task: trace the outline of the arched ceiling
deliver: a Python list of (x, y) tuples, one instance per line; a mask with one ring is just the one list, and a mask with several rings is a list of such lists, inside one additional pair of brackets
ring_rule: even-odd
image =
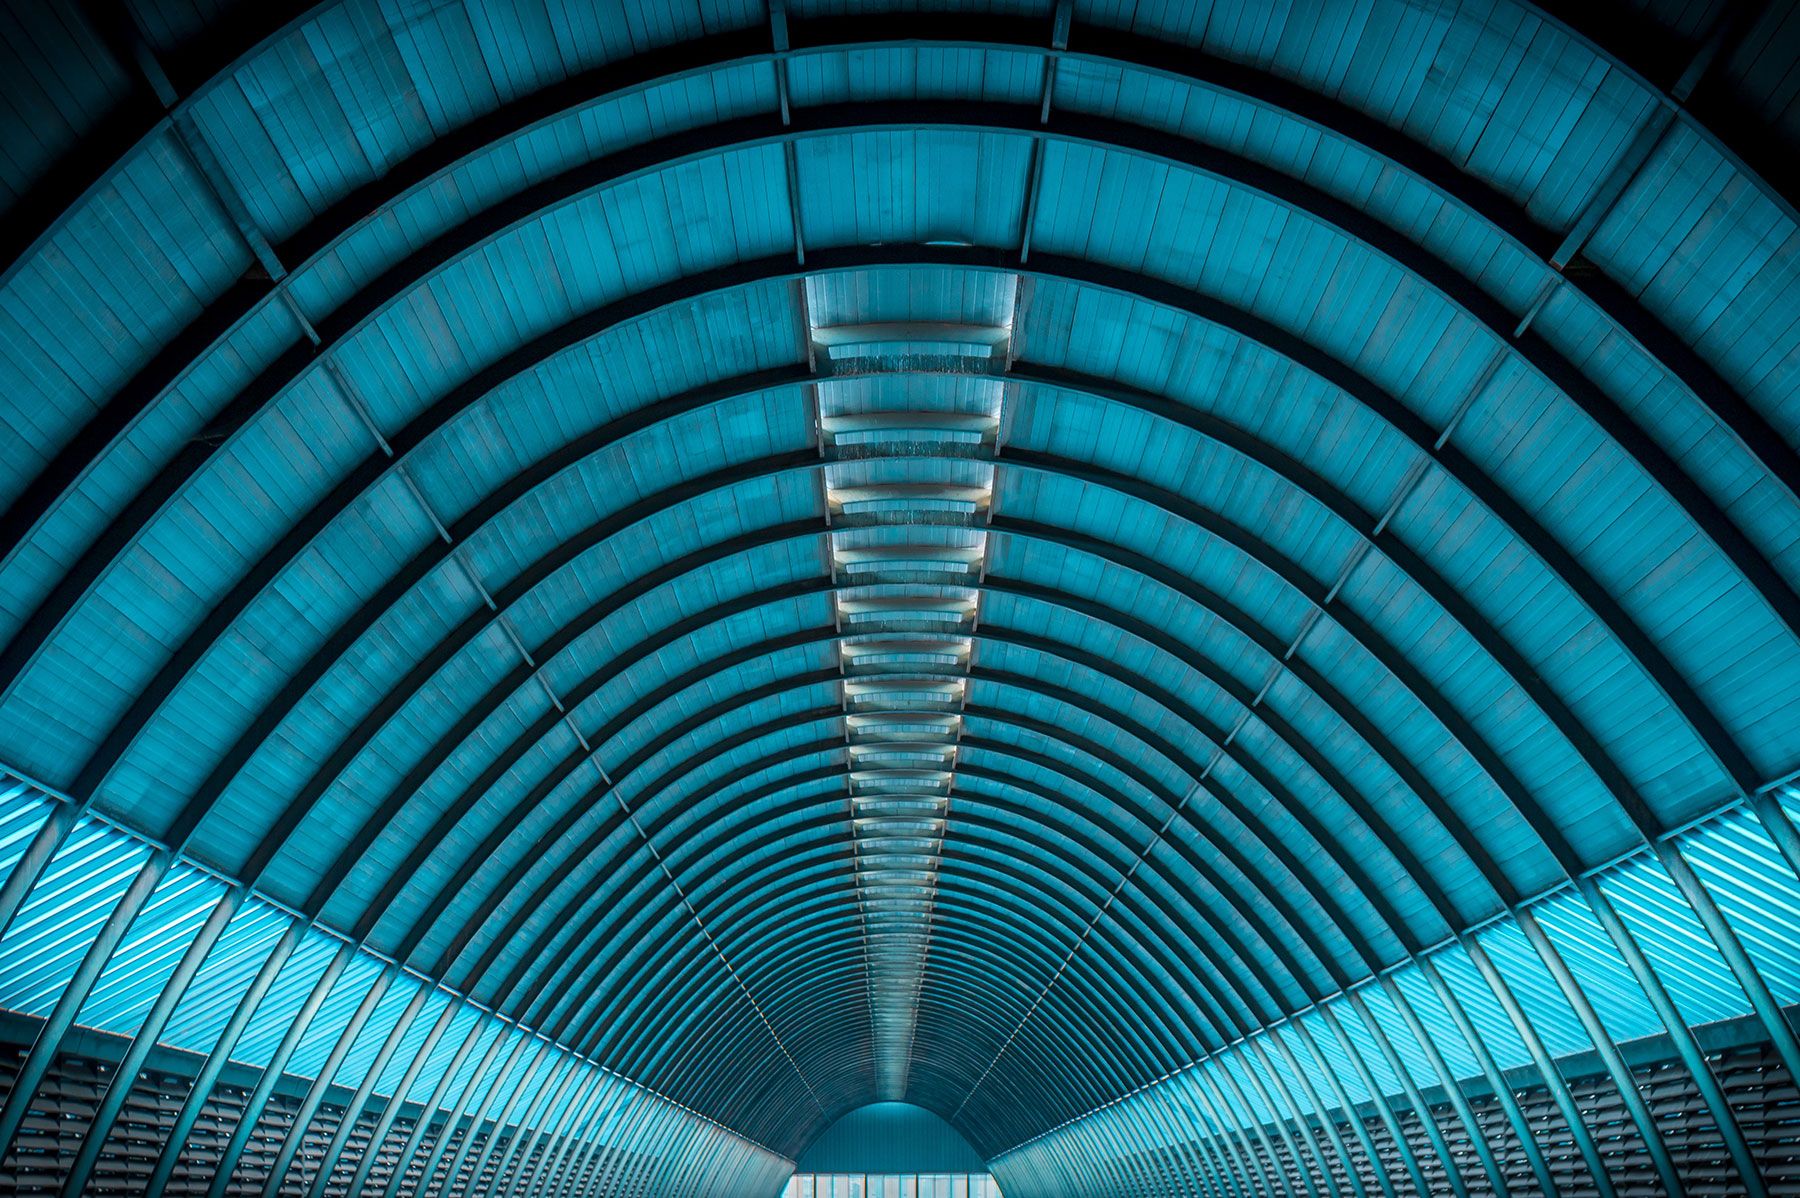
[(1552, 14), (1521, 4), (1021, 4), (984, 12), (648, 1), (209, 7), (101, 0), (9, 14), (9, 261), (0, 298), (0, 760), (74, 804), (787, 1157), (860, 1104), (903, 1098), (936, 1111), (992, 1157), (1392, 968), (1784, 780), (1800, 767), (1800, 294), (1790, 176), (1795, 15), (1780, 3)]

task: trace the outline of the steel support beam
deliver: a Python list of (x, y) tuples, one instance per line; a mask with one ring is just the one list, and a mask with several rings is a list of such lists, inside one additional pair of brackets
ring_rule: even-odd
[[(243, 1106), (241, 1115), (219, 1160), (207, 1192), (207, 1198), (223, 1198), (234, 1177), (239, 1160), (288, 1062), (328, 994), (351, 960), (354, 950), (347, 944), (339, 948), (311, 990), (285, 1032), (272, 1057)], [(190, 1093), (190, 1101), (204, 1101), (204, 1095)], [(173, 1148), (172, 1144), (165, 1147), (165, 1154)]]
[(188, 1139), (239, 1039), (299, 942), (307, 927), (296, 921), (277, 940), (239, 1001), (197, 1075), (169, 1132), (144, 1190), (149, 1198), (161, 1198)]
[(1668, 1198), (1685, 1198), (1685, 1187), (1663, 1140), (1655, 1119), (1638, 1087), (1636, 1080), (1586, 994), (1556, 947), (1529, 910), (1520, 910), (1516, 916), (1518, 925), (1577, 1016), (1601, 1060), (1643, 1142)]
[[(463, 1000), (453, 998), (448, 1001), (428, 1032), (376, 1121), (345, 1193), (358, 1198), (363, 1195), (367, 1179), (406, 1100), (429, 1058), (457, 1015), (472, 1008)], [(421, 1109), (416, 1126), (424, 1126), (436, 1111), (439, 1095), (434, 1093), (433, 1101)], [(399, 1176), (408, 1159), (413, 1141), (409, 1136), (406, 1150), (396, 1159), (395, 1177)], [(448, 1085), (465, 1054), (459, 1052), (439, 1086)], [(481, 1020), (478, 1014), (464, 1045), (471, 1047), (481, 1028)], [(380, 1068), (370, 1070), (370, 1077), (379, 1077)], [(429, 988), (421, 986), (420, 994), (429, 993)], [(329, 1170), (321, 1170), (321, 1176), (329, 1176)]]
[(1463, 935), (1459, 941), (1523, 1042), (1566, 1124), (1571, 1137), (1590, 1173), (1593, 1184), (1602, 1198), (1616, 1198), (1616, 1191), (1593, 1137), (1562, 1076), (1558, 1073), (1541, 1037), (1501, 973), (1488, 956), (1482, 945), (1472, 935)]
[(62, 1042), (126, 932), (173, 864), (173, 855), (163, 849), (151, 853), (106, 917), (56, 1003), (14, 1078), (0, 1111), (0, 1159), (9, 1154), (40, 1085), (61, 1050)]
[(102, 1150), (132, 1088), (167, 1025), (215, 943), (241, 907), (246, 894), (242, 888), (231, 887), (220, 897), (148, 1011), (97, 1107), (61, 1187), (62, 1198), (77, 1198), (85, 1192)]
[[(320, 1198), (332, 1176), (380, 1077), (431, 993), (431, 988), (422, 985), (417, 987), (413, 996), (386, 1037), (350, 1101), (346, 1104), (336, 1129), (305, 1192), (306, 1198)], [(365, 1001), (371, 1014), (388, 985), (378, 984)], [(349, 1041), (345, 1046), (346, 1052), (363, 1025), (354, 1017), (346, 1031)], [(406, 1092), (402, 1087), (387, 1102), (387, 1109), (397, 1112)], [(379, 1148), (380, 1139), (372, 1134), (362, 1152), (366, 1160)], [(321, 1072), (319, 1081), (329, 1085), (336, 1069)], [(269, 1186), (278, 1188), (283, 1178), (272, 1174)], [(298, 1134), (290, 1134), (289, 1141), (297, 1143)], [(360, 1194), (360, 1190), (350, 1189), (347, 1193)], [(305, 1130), (296, 1122), (297, 1133)]]

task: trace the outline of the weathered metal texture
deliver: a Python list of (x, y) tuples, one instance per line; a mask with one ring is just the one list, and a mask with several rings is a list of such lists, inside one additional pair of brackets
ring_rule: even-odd
[[(1786, 5), (1695, 4), (1627, 44), (1587, 10), (1323, 3), (1302, 11), (1029, 3), (1017, 14), (630, 2), (607, 12), (471, 1), (430, 12), (329, 4), (210, 17), (151, 2), (14, 16), (7, 42), (47, 56), (0, 89), (39, 120), (0, 169), (13, 217), (0, 290), (0, 503), (0, 761), (19, 775), (0, 807), (0, 1003), (47, 1022), (0, 1114), (0, 1141), (27, 1124), (79, 1024), (128, 1036), (134, 1074), (163, 1040), (204, 1058), (168, 1126), (185, 1142), (231, 1066), (256, 1070), (207, 1187), (365, 1186), (401, 1192), (772, 1192), (810, 1137), (862, 1101), (903, 1095), (949, 1116), (1016, 1194), (1347, 1195), (1712, 1185), (1636, 1077), (1632, 1038), (1663, 1035), (1748, 1194), (1784, 1167), (1691, 1028), (1745, 1018), (1789, 1075), (1800, 1053), (1781, 1008), (1800, 998), (1794, 834), (1781, 788), (1800, 766), (1800, 491), (1794, 208), (1778, 190), (1796, 22)], [(101, 1177), (138, 1078), (118, 1077), (59, 1186)], [(168, 1140), (145, 1178), (155, 1193), (195, 1166)], [(1529, 1112), (1506, 1078), (1536, 1071)], [(927, 786), (932, 815), (892, 815)]]

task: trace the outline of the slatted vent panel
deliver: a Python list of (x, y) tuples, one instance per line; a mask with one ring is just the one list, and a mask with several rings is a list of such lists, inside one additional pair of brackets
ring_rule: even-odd
[[(1800, 1197), (1800, 1091), (1766, 1044), (1709, 1057), (1774, 1195)], [(1692, 1079), (1678, 1063), (1640, 1067), (1633, 1072), (1692, 1198), (1731, 1198), (1746, 1194)], [(1222, 1154), (1242, 1188), (1246, 1153), (1258, 1175), (1246, 1192), (1263, 1192), (1266, 1178), (1279, 1171), (1297, 1195), (1309, 1192), (1284, 1138), (1271, 1125), (1266, 1146), (1254, 1133), (1225, 1146), (1188, 1140), (1157, 1156), (1138, 1154), (1118, 1162), (1142, 1198), (1209, 1192), (1191, 1177), (1196, 1161), (1215, 1174)], [(1606, 1168), (1620, 1198), (1646, 1198), (1663, 1193), (1654, 1166), (1610, 1079), (1604, 1074), (1570, 1080), (1569, 1089), (1604, 1158)], [(1516, 1099), (1563, 1198), (1598, 1198), (1593, 1178), (1549, 1092), (1539, 1084), (1515, 1091)], [(1468, 1102), (1513, 1195), (1523, 1198), (1543, 1192), (1499, 1101), (1488, 1094)], [(1473, 1198), (1486, 1198), (1496, 1192), (1452, 1107), (1440, 1103), (1431, 1112)], [(1312, 1123), (1297, 1136), (1305, 1170), (1320, 1193), (1330, 1192), (1319, 1169), (1323, 1161), (1338, 1192), (1352, 1193), (1345, 1165), (1324, 1126)], [(1370, 1112), (1362, 1128), (1395, 1195), (1418, 1198), (1418, 1190), (1383, 1120)], [(1399, 1112), (1401, 1130), (1422, 1172), (1429, 1194), (1449, 1193), (1445, 1171), (1416, 1110)], [(1383, 1192), (1356, 1128), (1342, 1120), (1335, 1128), (1367, 1193)]]
[[(56, 1194), (112, 1075), (110, 1064), (67, 1054), (58, 1060), (41, 1089), (14, 1153), (0, 1170), (0, 1189), (21, 1194)], [(1753, 1046), (1710, 1057), (1775, 1195), (1800, 1197), (1800, 1091), (1767, 1046)], [(1634, 1074), (1694, 1198), (1730, 1198), (1744, 1193), (1692, 1080), (1678, 1064), (1640, 1066)], [(94, 1195), (140, 1194), (188, 1089), (183, 1077), (149, 1069), (136, 1079), (88, 1189)], [(1599, 1145), (1621, 1198), (1661, 1193), (1648, 1155), (1608, 1077), (1599, 1075), (1572, 1080), (1569, 1089)], [(217, 1086), (178, 1161), (168, 1193), (203, 1196), (249, 1093), (239, 1086)], [(1598, 1192), (1553, 1100), (1541, 1085), (1518, 1089), (1517, 1100), (1563, 1196), (1588, 1198)], [(466, 1125), (453, 1130), (424, 1195), (492, 1190), (503, 1159), (510, 1178), (520, 1167), (506, 1158), (516, 1134), (507, 1128), (472, 1180), (491, 1131), (485, 1126), (457, 1161)], [(1417, 1198), (1418, 1191), (1383, 1120), (1370, 1113), (1361, 1129), (1376, 1152), (1372, 1163), (1355, 1128), (1341, 1120), (1335, 1129), (1368, 1192), (1379, 1193), (1378, 1168), (1399, 1196)], [(1136, 1191), (1149, 1197), (1192, 1192), (1196, 1160), (1216, 1171), (1220, 1146), (1189, 1142), (1156, 1157), (1143, 1155), (1121, 1162)], [(276, 1094), (261, 1119), (226, 1194), (260, 1195), (268, 1168), (290, 1127), (299, 1099)], [(651, 1162), (634, 1154), (595, 1153), (558, 1182), (557, 1194), (643, 1193)], [(1471, 1108), (1515, 1195), (1539, 1194), (1536, 1178), (1500, 1105), (1491, 1095), (1470, 1099)], [(1254, 1134), (1222, 1150), (1235, 1174), (1249, 1156), (1258, 1174), (1282, 1173), (1299, 1193), (1307, 1192), (1285, 1138), (1269, 1126), (1267, 1143)], [(325, 1103), (306, 1132), (305, 1145), (278, 1191), (302, 1198), (343, 1111)], [(1299, 1142), (1303, 1168), (1323, 1191), (1322, 1161), (1339, 1191), (1350, 1192), (1345, 1163), (1322, 1125), (1288, 1130)], [(1439, 1104), (1431, 1112), (1474, 1198), (1495, 1193), (1452, 1108)], [(1415, 1110), (1397, 1116), (1430, 1193), (1446, 1192), (1446, 1173)], [(391, 1128), (360, 1198), (382, 1196), (412, 1125), (404, 1116)], [(343, 1198), (376, 1117), (365, 1113), (325, 1194)], [(408, 1165), (397, 1195), (419, 1197), (420, 1172), (443, 1132), (434, 1121)], [(10, 1045), (0, 1057), (0, 1094), (10, 1087), (22, 1050)], [(526, 1169), (557, 1146), (534, 1147)], [(444, 1175), (456, 1163), (456, 1182), (446, 1188)]]
[[(13, 1152), (0, 1167), (0, 1193), (57, 1195), (114, 1073), (112, 1065), (65, 1053), (46, 1077)], [(141, 1196), (175, 1122), (191, 1084), (185, 1077), (148, 1069), (138, 1076), (114, 1125), (85, 1193), (96, 1196)], [(395, 1198), (425, 1198), (450, 1192), (487, 1193), (500, 1181), (529, 1174), (538, 1161), (561, 1150), (562, 1139), (536, 1145), (523, 1165), (506, 1155), (515, 1147), (517, 1131), (505, 1128), (494, 1151), (481, 1161), (491, 1128), (479, 1129), (468, 1152), (458, 1155), (468, 1124), (463, 1120), (434, 1164), (430, 1186), (420, 1190), (420, 1175), (443, 1133), (440, 1113), (409, 1160)], [(235, 1131), (250, 1091), (234, 1085), (215, 1086), (176, 1162), (166, 1194), (202, 1198), (210, 1189), (217, 1163)], [(651, 1160), (636, 1154), (580, 1151), (581, 1145), (562, 1162), (554, 1192), (566, 1196), (642, 1192)], [(259, 1196), (301, 1101), (296, 1095), (272, 1095), (225, 1191), (230, 1196)], [(305, 1198), (344, 1111), (340, 1105), (321, 1104), (278, 1191), (284, 1198)], [(358, 1198), (382, 1198), (415, 1122), (404, 1114), (390, 1128)], [(365, 1110), (323, 1192), (326, 1198), (345, 1198), (380, 1112)], [(24, 1048), (9, 1044), (0, 1050), (0, 1101), (4, 1098), (23, 1058)], [(456, 1164), (456, 1183), (446, 1186), (446, 1173)], [(483, 1167), (473, 1187), (470, 1174), (478, 1162)]]

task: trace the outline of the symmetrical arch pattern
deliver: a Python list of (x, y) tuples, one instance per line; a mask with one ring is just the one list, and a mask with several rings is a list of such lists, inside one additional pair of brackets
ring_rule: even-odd
[(1775, 1192), (1787, 1183), (1800, 1046), (1782, 1007), (1800, 999), (1800, 848), (1785, 787), (1800, 769), (1800, 242), (1786, 176), (1799, 15), (1777, 1), (1549, 12), (1523, 4), (941, 4), (341, 2), (217, 13), (157, 0), (9, 13), (8, 254), (0, 285), (0, 762), (0, 1006), (9, 1015), (0, 1165), (21, 1188), (306, 1194), (774, 1193), (815, 1135), (861, 1103), (906, 1098), (950, 1119), (1018, 1195), (1491, 1193)]

